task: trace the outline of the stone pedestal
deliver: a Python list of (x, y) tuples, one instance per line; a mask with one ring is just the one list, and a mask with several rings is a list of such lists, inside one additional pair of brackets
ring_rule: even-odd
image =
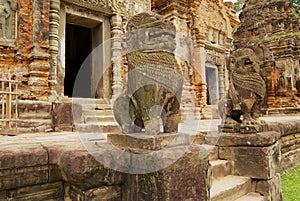
[[(208, 156), (200, 158), (201, 152), (205, 151), (200, 145), (190, 145), (191, 140), (189, 135), (176, 133), (168, 134), (162, 134), (154, 136), (147, 136), (140, 133), (131, 135), (117, 134), (108, 136), (108, 141), (115, 145), (132, 153), (130, 166), (129, 169), (134, 169), (136, 173), (132, 174), (124, 174), (124, 183), (122, 189), (122, 201), (132, 201), (149, 200), (153, 201), (172, 200), (195, 200), (199, 201), (209, 200), (210, 170), (208, 160)], [(139, 174), (139, 171), (144, 173), (147, 169), (149, 173)]]
[(272, 131), (270, 132), (264, 132), (256, 134), (252, 134), (244, 135), (236, 133), (237, 134), (221, 134), (219, 141), (219, 157), (222, 159), (233, 160), (235, 165), (234, 173), (237, 175), (249, 177), (252, 178), (254, 191), (264, 195), (266, 200), (282, 200), (281, 185), (280, 176), (278, 172), (280, 166), (281, 156), (281, 149), (279, 141), (280, 137), (280, 133)]

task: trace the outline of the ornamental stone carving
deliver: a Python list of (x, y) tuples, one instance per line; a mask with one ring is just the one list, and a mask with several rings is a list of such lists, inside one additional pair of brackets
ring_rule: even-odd
[(114, 13), (124, 14), (125, 5), (125, 1), (123, 0), (61, 0), (64, 1), (64, 2), (76, 5), (86, 8), (96, 11), (102, 12), (103, 14), (110, 15)]
[(230, 77), (229, 82), (229, 87), (228, 94), (227, 98), (219, 103), (219, 108), (220, 114), (223, 119), (223, 124), (220, 129), (225, 132), (257, 133), (261, 131), (263, 122), (258, 119), (260, 111), (260, 107), (266, 93), (266, 86), (264, 81), (260, 74), (260, 62), (258, 58), (255, 54), (253, 50), (248, 48), (242, 48), (237, 50), (233, 51), (230, 57), (230, 66), (229, 73)]
[(16, 1), (12, 0), (0, 0), (0, 45), (9, 46), (14, 46), (15, 35), (15, 27), (16, 23), (15, 22), (16, 12), (18, 7), (18, 3)]
[(126, 92), (120, 96), (114, 103), (114, 112), (115, 118), (125, 133), (136, 133), (141, 132), (145, 127), (145, 133), (151, 135), (155, 135), (160, 132), (162, 124), (164, 133), (177, 132), (180, 119), (179, 112), (181, 95), (183, 82), (183, 78), (179, 70), (177, 62), (175, 58), (174, 53), (176, 47), (175, 38), (175, 26), (169, 21), (165, 20), (162, 16), (150, 12), (139, 14), (130, 19), (127, 26), (126, 45), (126, 53), (129, 71), (128, 76), (128, 84)]

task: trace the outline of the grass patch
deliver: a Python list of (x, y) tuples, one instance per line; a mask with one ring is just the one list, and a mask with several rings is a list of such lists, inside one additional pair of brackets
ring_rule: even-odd
[(286, 173), (281, 176), (282, 185), (282, 189), (283, 193), (284, 201), (299, 201), (300, 199), (300, 166), (297, 167), (290, 170)]

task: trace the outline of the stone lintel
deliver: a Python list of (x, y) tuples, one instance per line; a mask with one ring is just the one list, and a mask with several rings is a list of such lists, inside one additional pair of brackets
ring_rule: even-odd
[(221, 133), (220, 137), (218, 142), (219, 146), (226, 147), (245, 146), (253, 146), (264, 147), (269, 146), (274, 144), (278, 141), (280, 137), (280, 133), (274, 131), (270, 131), (268, 132), (262, 132), (255, 134), (250, 134), (230, 133)]
[[(99, 1), (101, 3), (99, 5), (91, 3), (87, 3), (89, 2), (85, 0), (60, 0), (66, 4), (74, 5), (77, 6), (88, 9), (94, 11), (99, 12), (107, 16), (111, 16), (113, 13), (113, 9), (110, 7), (109, 2), (111, 1)], [(98, 1), (94, 1), (94, 2), (98, 2)], [(106, 3), (107, 5), (104, 4)], [(103, 2), (105, 3), (102, 3)]]
[(131, 151), (132, 152), (142, 153), (155, 151), (163, 149), (165, 147), (169, 147), (183, 145), (187, 145), (191, 144), (191, 136), (187, 134), (179, 133), (172, 133), (153, 135), (147, 135), (144, 133), (136, 133), (132, 134), (112, 134), (108, 135), (108, 142), (109, 142), (113, 145), (122, 149)]

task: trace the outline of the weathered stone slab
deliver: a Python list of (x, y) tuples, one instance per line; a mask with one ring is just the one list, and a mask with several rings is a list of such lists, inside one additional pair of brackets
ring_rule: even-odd
[(283, 199), (282, 195), (280, 174), (276, 174), (272, 179), (266, 180), (261, 180), (256, 182), (255, 192), (257, 192), (263, 195), (264, 195), (265, 199), (270, 200), (282, 201)]
[(234, 147), (234, 152), (235, 160), (234, 158), (235, 169), (235, 173), (238, 175), (247, 176), (256, 179), (263, 179), (267, 180), (272, 178), (276, 175), (276, 171), (277, 171), (280, 164), (281, 155), (280, 154), (280, 147), (279, 142), (275, 144), (268, 147)]
[[(205, 201), (209, 199), (209, 182), (210, 174), (208, 162), (208, 157), (204, 158), (199, 158), (199, 154), (201, 151), (201, 146), (193, 145), (189, 147), (176, 147), (179, 149), (187, 148), (186, 153), (178, 160), (169, 166), (153, 173), (145, 174), (129, 174), (125, 176), (125, 183), (122, 185), (126, 188), (122, 188), (122, 201), (132, 201), (149, 200), (153, 201), (170, 200), (201, 200)], [(163, 158), (165, 161), (173, 159), (175, 150), (172, 147), (169, 153), (165, 152)]]
[(300, 122), (298, 121), (288, 121), (284, 122), (271, 122), (266, 125), (265, 124), (264, 131), (275, 131), (281, 133), (282, 136), (286, 136), (287, 135), (296, 133), (300, 133)]
[(68, 197), (73, 201), (89, 201), (93, 200), (98, 201), (121, 201), (121, 190), (120, 186), (106, 186), (98, 188), (88, 190), (84, 191), (75, 187), (76, 186), (70, 186), (68, 189)]
[(81, 105), (73, 103), (54, 103), (53, 106), (52, 115), (53, 127), (55, 131), (72, 131), (74, 126), (75, 121), (76, 122), (80, 122), (81, 121), (82, 113), (82, 109)]
[[(104, 185), (113, 185), (122, 183), (122, 174), (112, 169), (106, 167), (98, 161), (86, 150), (79, 150), (73, 149), (69, 150), (65, 149), (61, 149), (53, 147), (49, 149), (50, 161), (51, 164), (57, 164), (61, 170), (64, 181), (71, 184), (79, 187), (80, 189), (85, 190), (95, 188)], [(105, 158), (105, 153), (103, 153), (103, 154)]]
[(280, 169), (277, 171), (281, 173), (287, 171), (287, 170), (296, 166), (300, 164), (300, 149), (296, 149), (284, 154), (282, 154)]
[(64, 194), (63, 183), (61, 182), (57, 182), (55, 183), (50, 183), (41, 185), (29, 186), (21, 188), (11, 190), (7, 190), (3, 196), (2, 198), (0, 192), (0, 199), (2, 200), (6, 200), (27, 201), (43, 201), (47, 200), (64, 201)]
[(1, 145), (0, 148), (0, 154), (1, 158), (0, 165), (0, 170), (7, 169), (11, 169), (24, 167), (28, 167), (46, 165), (48, 164), (48, 154), (46, 150), (39, 144), (23, 144), (20, 143), (16, 144), (11, 144)]
[(0, 189), (12, 189), (27, 186), (42, 184), (47, 183), (49, 174), (48, 173), (49, 169), (47, 164), (43, 166), (30, 167), (26, 167), (15, 169), (16, 168), (4, 170), (0, 170)]
[(219, 147), (219, 159), (229, 160), (234, 161), (235, 159), (235, 148), (233, 147)]
[(236, 146), (257, 146), (259, 147), (268, 146), (272, 145), (278, 141), (280, 137), (280, 133), (272, 131), (268, 132), (263, 132), (255, 134), (245, 134), (245, 135), (234, 133), (221, 133), (220, 137), (218, 142), (219, 146), (227, 147)]
[(163, 148), (169, 146), (167, 147), (182, 145), (189, 145), (191, 142), (191, 136), (186, 134), (178, 133), (163, 134), (153, 135), (147, 135), (144, 133), (136, 133), (132, 134), (111, 134), (107, 136), (108, 142), (113, 143), (111, 144), (122, 149), (131, 151), (132, 152), (148, 152), (160, 150)]

